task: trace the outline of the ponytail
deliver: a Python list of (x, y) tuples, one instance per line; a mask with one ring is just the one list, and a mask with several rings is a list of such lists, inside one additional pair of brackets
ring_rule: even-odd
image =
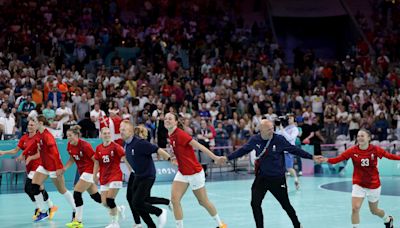
[(170, 112), (170, 114), (174, 115), (175, 119), (177, 122), (177, 127), (181, 129), (182, 130), (184, 130), (184, 126), (179, 117), (178, 114)]

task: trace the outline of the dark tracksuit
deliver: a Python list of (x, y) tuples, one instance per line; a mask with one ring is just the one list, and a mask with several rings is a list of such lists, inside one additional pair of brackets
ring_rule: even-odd
[[(299, 228), (300, 224), (295, 211), (290, 202), (288, 196), (285, 175), (286, 169), (285, 165), (284, 150), (292, 154), (305, 158), (312, 159), (313, 156), (297, 147), (292, 145), (281, 135), (274, 134), (265, 154), (260, 159), (259, 171), (253, 183), (252, 188), (251, 204), (256, 225), (257, 228), (263, 228), (263, 215), (261, 205), (266, 193), (269, 190), (279, 202), (290, 218), (295, 228)], [(239, 149), (227, 157), (230, 160), (237, 158), (249, 153), (254, 149), (256, 152), (256, 156), (258, 157), (264, 149), (267, 144), (268, 140), (262, 139), (260, 133), (251, 137), (248, 142)]]
[(153, 204), (163, 204), (168, 205), (170, 201), (164, 198), (151, 197), (151, 189), (155, 181), (156, 172), (154, 162), (152, 158), (152, 154), (157, 152), (159, 148), (145, 140), (134, 136), (132, 139), (127, 141), (124, 146), (126, 158), (135, 173), (132, 173), (129, 178), (127, 192), (127, 198), (136, 224), (140, 224), (140, 215), (149, 228), (156, 228), (156, 227), (149, 214), (154, 214), (158, 216), (162, 213), (161, 209), (152, 205)]

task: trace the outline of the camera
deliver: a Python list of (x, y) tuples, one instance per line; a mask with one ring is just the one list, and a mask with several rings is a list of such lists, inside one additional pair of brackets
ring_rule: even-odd
[(274, 122), (275, 122), (275, 126), (279, 126), (282, 125), (284, 127), (288, 126), (288, 117), (286, 116), (278, 116), (280, 117), (276, 118)]

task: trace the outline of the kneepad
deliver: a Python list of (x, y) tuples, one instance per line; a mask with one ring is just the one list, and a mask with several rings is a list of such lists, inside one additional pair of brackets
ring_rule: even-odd
[(39, 195), (40, 193), (40, 185), (36, 184), (32, 184), (31, 187), (31, 193), (34, 195)]
[(97, 192), (94, 194), (90, 195), (93, 200), (98, 203), (102, 203), (101, 199), (101, 195)]
[(108, 198), (106, 200), (107, 206), (111, 209), (115, 208), (116, 207), (115, 200), (116, 199)]
[(32, 194), (32, 180), (31, 180), (27, 178), (26, 182), (25, 183), (24, 189), (25, 193), (29, 194), (28, 195)]
[(82, 206), (83, 204), (82, 193), (80, 192), (74, 191), (73, 195), (75, 203), (75, 206), (78, 207)]

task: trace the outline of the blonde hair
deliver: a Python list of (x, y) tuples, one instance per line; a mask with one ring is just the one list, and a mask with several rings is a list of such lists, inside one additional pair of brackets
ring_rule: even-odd
[(79, 137), (81, 137), (81, 127), (79, 125), (75, 125), (71, 127), (66, 131), (69, 132), (70, 132), (78, 136)]
[(140, 125), (134, 128), (134, 134), (143, 139), (147, 139), (148, 135), (148, 131), (146, 127), (143, 126), (145, 125)]

